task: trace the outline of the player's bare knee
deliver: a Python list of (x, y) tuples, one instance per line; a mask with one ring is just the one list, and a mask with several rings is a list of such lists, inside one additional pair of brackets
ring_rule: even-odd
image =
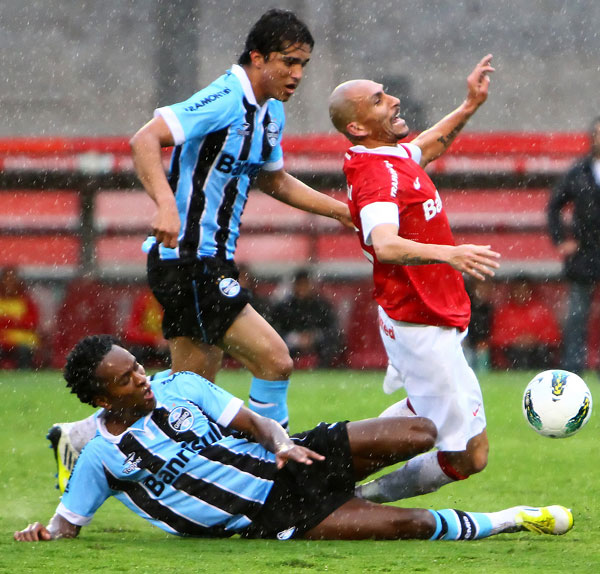
[(287, 351), (271, 355), (265, 363), (261, 364), (261, 368), (263, 372), (259, 376), (268, 380), (285, 380), (289, 379), (293, 370), (293, 361), (290, 355)]
[(421, 450), (423, 452), (430, 450), (435, 444), (437, 436), (437, 429), (434, 423), (430, 419), (423, 417), (416, 417), (410, 419), (413, 426), (413, 432), (416, 438), (417, 445)]
[(488, 454), (487, 449), (481, 449), (471, 454), (470, 459), (470, 469), (472, 471), (468, 474), (476, 474), (482, 471), (486, 468), (488, 460)]
[(487, 465), (489, 449), (489, 444), (485, 435), (480, 435), (479, 437), (475, 437), (468, 445), (467, 451), (466, 455), (470, 466), (470, 474), (475, 474), (484, 470)]
[(461, 452), (451, 464), (464, 476), (469, 476), (483, 471), (487, 465), (488, 457), (488, 452), (487, 448), (481, 448)]

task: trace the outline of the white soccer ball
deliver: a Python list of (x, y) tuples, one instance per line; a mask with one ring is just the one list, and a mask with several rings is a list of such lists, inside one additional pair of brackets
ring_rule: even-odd
[(562, 370), (555, 369), (541, 372), (530, 381), (525, 390), (522, 403), (523, 413), (531, 428), (543, 436), (554, 438), (564, 438), (572, 435), (579, 431), (589, 420), (592, 410), (592, 396), (585, 382), (576, 374)]

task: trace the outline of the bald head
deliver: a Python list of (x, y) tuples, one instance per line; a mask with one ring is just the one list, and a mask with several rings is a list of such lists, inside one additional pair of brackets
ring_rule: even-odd
[(333, 91), (329, 98), (329, 112), (331, 120), (335, 128), (340, 132), (351, 139), (347, 129), (348, 124), (359, 119), (360, 109), (360, 103), (370, 96), (374, 89), (381, 89), (381, 86), (369, 80), (359, 79), (345, 82), (337, 86)]
[(338, 131), (345, 135), (350, 142), (372, 148), (387, 145), (394, 145), (408, 135), (409, 131), (405, 121), (400, 116), (400, 100), (393, 96), (386, 94), (381, 84), (368, 80), (360, 79), (346, 82), (339, 85), (332, 93), (329, 99), (329, 111), (332, 122)]

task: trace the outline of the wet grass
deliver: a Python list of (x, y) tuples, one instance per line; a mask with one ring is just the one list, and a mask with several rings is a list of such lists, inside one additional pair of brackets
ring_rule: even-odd
[[(18, 544), (12, 541), (12, 532), (35, 520), (48, 521), (59, 499), (54, 486), (54, 463), (43, 435), (54, 421), (75, 419), (92, 412), (66, 391), (57, 372), (24, 373), (4, 372), (0, 374), (0, 447), (2, 453), (0, 495), (0, 573), (42, 572), (46, 574), (74, 572), (161, 573), (199, 572), (216, 573), (313, 572), (355, 573), (364, 572), (483, 573), (600, 572), (600, 547), (597, 542), (600, 529), (600, 484), (597, 440), (600, 424), (598, 413), (593, 414), (589, 425), (576, 436), (565, 440), (544, 439), (528, 429), (521, 413), (520, 396), (532, 373), (493, 373), (482, 377), (491, 446), (489, 466), (482, 474), (429, 495), (410, 500), (411, 506), (473, 510), (494, 510), (518, 504), (540, 505), (558, 503), (574, 508), (576, 528), (564, 537), (542, 537), (524, 533), (505, 535), (471, 543), (431, 542), (302, 542), (249, 541), (238, 539), (202, 541), (169, 536), (135, 516), (114, 499), (108, 502), (77, 540), (48, 543)], [(392, 401), (380, 390), (381, 372), (332, 372), (296, 373), (290, 391), (292, 432), (308, 428), (323, 420), (356, 419), (375, 415)], [(245, 373), (224, 372), (218, 382), (232, 392), (245, 398), (249, 379)], [(598, 379), (590, 375), (587, 379), (593, 394), (600, 396)]]

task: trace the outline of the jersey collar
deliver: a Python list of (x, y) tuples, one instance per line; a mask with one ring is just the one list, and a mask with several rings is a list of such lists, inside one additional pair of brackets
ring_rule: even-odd
[(237, 64), (233, 64), (231, 68), (231, 72), (240, 82), (245, 96), (249, 103), (257, 107), (261, 107), (258, 104), (249, 79), (246, 72), (243, 67)]
[(375, 148), (368, 148), (362, 145), (357, 145), (350, 148), (349, 151), (356, 153), (365, 153), (379, 155), (388, 155), (396, 156), (402, 158), (408, 158), (410, 157), (406, 149), (401, 144), (397, 144), (392, 146), (382, 146)]
[(257, 122), (262, 123), (267, 111), (269, 103), (272, 99), (268, 99), (261, 107), (257, 101), (252, 86), (246, 72), (243, 67), (236, 64), (231, 66), (231, 73), (240, 81), (245, 97), (248, 102), (259, 110), (257, 117)]
[[(120, 434), (118, 435), (114, 435), (107, 430), (104, 419), (103, 412), (98, 415), (96, 419), (97, 430), (102, 437), (111, 443), (118, 444), (126, 433), (134, 431), (146, 433), (148, 430), (148, 426), (153, 410), (151, 412), (137, 420)], [(159, 406), (159, 402), (157, 401), (155, 409)]]

